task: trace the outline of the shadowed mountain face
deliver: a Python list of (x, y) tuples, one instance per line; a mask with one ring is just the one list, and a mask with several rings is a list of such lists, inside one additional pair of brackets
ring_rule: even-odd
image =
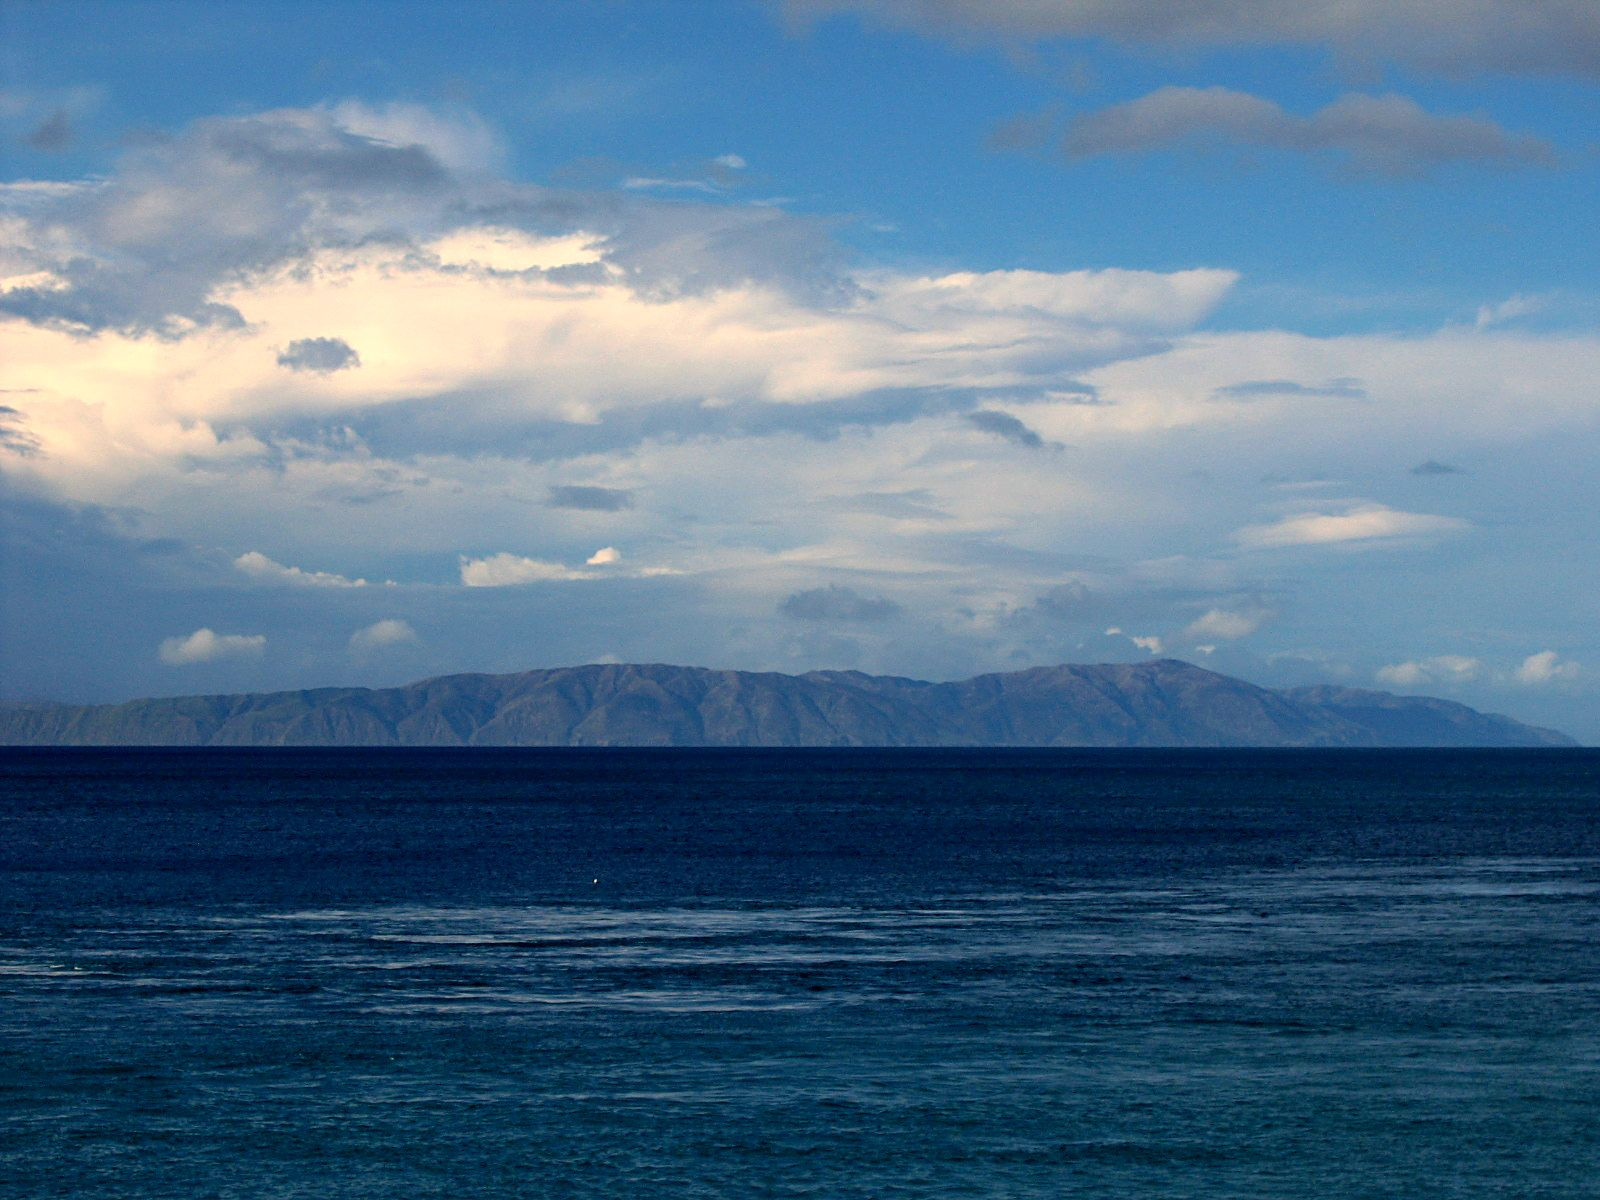
[(343, 689), (148, 700), (101, 706), (0, 704), (0, 744), (66, 745), (767, 746), (1559, 746), (1576, 744), (1563, 735), (1446, 701), (1325, 687), (1271, 691), (1173, 659), (1147, 663), (1046, 667), (943, 684), (828, 670), (795, 676), (658, 665), (597, 665), (514, 674), (445, 676), (394, 689)]

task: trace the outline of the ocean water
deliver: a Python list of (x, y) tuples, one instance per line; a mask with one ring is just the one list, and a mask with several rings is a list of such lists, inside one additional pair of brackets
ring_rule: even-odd
[(144, 751), (0, 751), (0, 1197), (1594, 1197), (1600, 1194), (1600, 752), (613, 751)]

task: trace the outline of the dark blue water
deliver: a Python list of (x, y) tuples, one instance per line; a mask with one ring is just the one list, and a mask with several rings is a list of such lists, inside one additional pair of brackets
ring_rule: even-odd
[(0, 752), (0, 1197), (155, 1197), (1595, 1197), (1600, 1188), (1600, 752), (17, 752)]

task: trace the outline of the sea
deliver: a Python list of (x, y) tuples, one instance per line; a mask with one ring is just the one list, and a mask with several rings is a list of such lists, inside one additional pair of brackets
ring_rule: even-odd
[(0, 750), (0, 1198), (931, 1197), (1592, 1198), (1600, 1195), (1600, 751), (618, 750), (104, 750)]

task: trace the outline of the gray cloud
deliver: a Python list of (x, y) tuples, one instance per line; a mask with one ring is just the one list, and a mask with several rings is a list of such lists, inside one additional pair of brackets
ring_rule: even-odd
[[(346, 106), (335, 109), (296, 109), (197, 121), (176, 135), (149, 137), (128, 151), (107, 179), (11, 201), (13, 214), (31, 228), (18, 243), (36, 247), (27, 266), (56, 276), (50, 286), (14, 288), (0, 297), (0, 313), (86, 332), (113, 329), (178, 338), (198, 326), (242, 327), (241, 313), (212, 299), (215, 289), (306, 258), (320, 248), (346, 248), (376, 242), (413, 246), (456, 228), (491, 225), (550, 235), (584, 231), (594, 237), (605, 262), (562, 266), (541, 274), (559, 283), (581, 284), (621, 277), (642, 294), (667, 297), (759, 282), (811, 300), (843, 301), (853, 293), (830, 222), (768, 207), (670, 202), (625, 192), (564, 191), (503, 180), (471, 161), (486, 133), (473, 120)], [(360, 132), (367, 127), (395, 130), (394, 141)]]
[(25, 144), (35, 150), (46, 152), (62, 152), (70, 147), (75, 137), (70, 115), (65, 108), (59, 108), (52, 112), (32, 131), (24, 139)]
[(843, 511), (856, 512), (897, 520), (930, 520), (943, 521), (952, 519), (952, 514), (938, 507), (932, 492), (926, 489), (908, 489), (896, 492), (866, 492), (838, 498), (831, 502), (831, 506)]
[(110, 328), (175, 335), (194, 325), (239, 325), (240, 314), (209, 299), (216, 285), (303, 255), (311, 246), (349, 244), (385, 232), (391, 237), (423, 208), (432, 207), (448, 173), (432, 151), (420, 145), (395, 145), (354, 132), (331, 113), (320, 110), (285, 110), (253, 116), (201, 120), (176, 137), (160, 138), (132, 149), (107, 181), (70, 190), (32, 215), (42, 235), (28, 240), (42, 246), (68, 238), (84, 251), (63, 261), (46, 263), (67, 286), (14, 289), (0, 299), (0, 309), (36, 322), (58, 323), (90, 330)]
[(1437, 476), (1463, 474), (1465, 473), (1462, 469), (1453, 465), (1429, 459), (1411, 468), (1409, 473), (1416, 476)]
[(314, 337), (291, 341), (286, 349), (277, 356), (276, 363), (291, 370), (324, 374), (360, 366), (359, 354), (343, 339), (328, 337)]
[(1263, 380), (1245, 381), (1216, 389), (1215, 396), (1236, 399), (1251, 399), (1277, 396), (1348, 399), (1366, 399), (1369, 395), (1360, 380), (1350, 377), (1339, 377), (1318, 385), (1309, 385), (1287, 380)]
[(24, 417), (17, 409), (8, 405), (0, 405), (0, 448), (22, 457), (30, 457), (38, 453), (40, 448), (38, 439), (27, 430)]
[(1317, 155), (1330, 155), (1356, 173), (1395, 177), (1420, 176), (1438, 168), (1462, 163), (1507, 168), (1557, 166), (1556, 148), (1542, 139), (1510, 131), (1483, 117), (1431, 114), (1405, 96), (1348, 94), (1305, 117), (1288, 112), (1272, 100), (1222, 87), (1197, 88), (1168, 86), (1134, 100), (1080, 116), (1068, 126), (1061, 148), (1069, 158), (1155, 150), (1179, 145), (1247, 147)]
[(1013, 415), (997, 410), (983, 409), (966, 414), (965, 420), (979, 430), (1031, 449), (1043, 449), (1047, 443), (1039, 434)]
[[(508, 423), (500, 395), (458, 392), (328, 415), (333, 428), (351, 427), (376, 454), (403, 458), (423, 448), (440, 453), (478, 454), (486, 448), (534, 461), (556, 461), (618, 450), (650, 442), (676, 443), (693, 438), (726, 439), (796, 436), (826, 443), (852, 430), (894, 426), (926, 418), (970, 412), (991, 394), (981, 389), (885, 388), (835, 400), (798, 404), (752, 400), (712, 405), (697, 399), (678, 399), (609, 410), (587, 423), (538, 418)], [(270, 434), (318, 440), (322, 427), (294, 425), (265, 431)]]
[(614, 512), (632, 508), (634, 503), (632, 491), (594, 486), (562, 485), (550, 487), (547, 502), (548, 507), (592, 511)]
[(1101, 38), (1135, 46), (1321, 45), (1359, 61), (1396, 60), (1451, 73), (1482, 69), (1528, 72), (1600, 73), (1600, 7), (1587, 0), (1479, 0), (1472, 4), (1444, 4), (1434, 0), (1355, 0), (1284, 3), (1278, 0), (1051, 0), (785, 0), (788, 13), (799, 21), (850, 11), (879, 24), (959, 39), (989, 38), (1030, 41), (1057, 38)]
[(882, 622), (900, 615), (903, 610), (900, 605), (886, 598), (861, 595), (850, 588), (836, 585), (798, 592), (785, 599), (778, 608), (786, 616), (806, 621), (864, 623)]

